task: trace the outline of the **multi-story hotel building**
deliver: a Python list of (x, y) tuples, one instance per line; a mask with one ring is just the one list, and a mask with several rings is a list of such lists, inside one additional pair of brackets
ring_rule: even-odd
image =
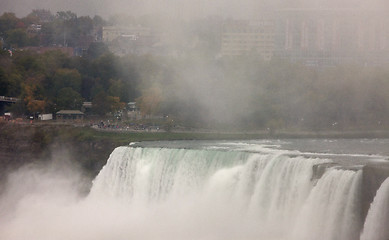
[(274, 12), (271, 16), (256, 21), (234, 20), (225, 21), (222, 28), (221, 41), (221, 56), (260, 55), (266, 60), (270, 60), (273, 56), (301, 62), (308, 65), (334, 65), (342, 63), (352, 63), (375, 64), (389, 63), (389, 19), (379, 11), (364, 11), (352, 9), (282, 9)]
[(110, 42), (120, 37), (130, 37), (134, 39), (135, 39), (140, 36), (147, 36), (151, 34), (151, 30), (149, 28), (139, 27), (133, 27), (113, 26), (107, 26), (102, 28), (102, 38), (103, 42)]
[(153, 31), (149, 28), (142, 27), (136, 26), (131, 27), (115, 26), (108, 26), (102, 28), (102, 39), (109, 47), (110, 51), (118, 55), (133, 54), (145, 54), (153, 52), (152, 45), (157, 41), (157, 37)]
[(370, 64), (375, 64), (389, 61), (389, 29), (387, 28), (388, 20), (377, 11), (363, 11), (343, 9), (339, 10), (327, 9), (284, 9), (276, 12), (276, 31), (275, 39), (276, 49), (275, 55), (280, 57), (315, 65), (332, 65), (340, 63), (349, 63), (356, 62)]
[(252, 21), (244, 20), (238, 21), (230, 20), (232, 21), (227, 21), (223, 24), (221, 40), (221, 55), (224, 56), (249, 55), (258, 55), (262, 56), (264, 60), (269, 60), (272, 58), (274, 51), (274, 32), (275, 28), (274, 25), (274, 21), (270, 19), (265, 19), (263, 20)]

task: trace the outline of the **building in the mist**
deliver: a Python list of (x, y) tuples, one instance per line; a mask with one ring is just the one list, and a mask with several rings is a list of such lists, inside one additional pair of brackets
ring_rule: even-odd
[(37, 24), (33, 23), (35, 24), (30, 24), (27, 29), (27, 33), (31, 34), (35, 34), (41, 32), (42, 28), (42, 25), (41, 24)]
[(375, 64), (389, 61), (389, 30), (387, 27), (388, 21), (383, 15), (376, 11), (363, 11), (343, 9), (339, 10), (329, 9), (284, 9), (276, 11), (276, 33), (275, 38), (276, 50), (275, 54), (280, 57), (302, 62), (309, 65), (333, 65), (341, 63), (351, 63), (355, 62), (369, 64)]
[(253, 55), (257, 55), (261, 56), (266, 60), (270, 60), (273, 55), (275, 47), (274, 34), (275, 27), (273, 19), (264, 19), (255, 21), (243, 20), (238, 21), (236, 20), (227, 21), (223, 24), (221, 40), (221, 55), (224, 56)]
[(102, 36), (103, 42), (110, 42), (118, 38), (119, 37), (127, 36), (131, 36), (135, 38), (141, 36), (146, 36), (151, 35), (151, 29), (138, 26), (129, 27), (123, 26), (107, 26), (102, 28)]
[(142, 118), (140, 117), (142, 117), (139, 109), (136, 104), (136, 102), (129, 102), (127, 105), (127, 118), (131, 120), (137, 120)]
[(130, 54), (144, 54), (153, 53), (154, 44), (158, 41), (158, 37), (155, 35), (151, 29), (137, 26), (133, 27), (108, 26), (110, 27), (103, 27), (102, 32), (102, 39), (108, 46), (110, 50), (114, 53), (119, 55)]
[(92, 113), (92, 102), (83, 102), (81, 109), (81, 112), (85, 113), (83, 114), (88, 114)]

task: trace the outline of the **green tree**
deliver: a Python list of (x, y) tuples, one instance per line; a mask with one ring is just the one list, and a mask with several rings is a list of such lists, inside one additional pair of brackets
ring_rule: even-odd
[(110, 105), (108, 101), (107, 100), (108, 96), (104, 91), (100, 91), (99, 93), (95, 95), (92, 101), (92, 111), (97, 114), (101, 116), (103, 116), (109, 112), (110, 110)]
[(29, 39), (25, 29), (17, 28), (18, 29), (13, 29), (8, 31), (7, 34), (6, 42), (11, 46), (14, 47), (23, 47), (29, 44)]
[(106, 21), (100, 16), (99, 15), (95, 15), (93, 18), (93, 22), (94, 26), (101, 26), (99, 27), (106, 25)]
[(81, 109), (82, 103), (82, 98), (79, 93), (75, 91), (71, 88), (69, 87), (65, 87), (67, 88), (63, 88), (58, 91), (58, 95), (56, 99), (56, 102), (58, 110), (61, 109)]
[(121, 80), (115, 80), (111, 79), (110, 82), (110, 86), (107, 93), (111, 96), (115, 96), (119, 97), (121, 101), (128, 102), (129, 100), (129, 85)]
[(66, 20), (75, 19), (77, 18), (77, 14), (70, 11), (60, 11), (56, 13), (56, 18), (60, 20)]
[(34, 9), (27, 17), (35, 18), (37, 19), (39, 23), (46, 22), (50, 22), (54, 20), (54, 15), (49, 11), (51, 10), (41, 9)]
[(88, 16), (84, 16), (77, 18), (75, 29), (76, 30), (78, 34), (87, 35), (89, 35), (92, 31), (94, 27), (94, 23), (92, 19)]
[(119, 58), (112, 54), (104, 54), (92, 62), (91, 68), (91, 72), (92, 76), (99, 80), (98, 82), (104, 89), (108, 89), (109, 87), (109, 80), (112, 79), (117, 79), (119, 75), (118, 67), (119, 63)]
[(22, 88), (21, 90), (21, 85), (24, 79), (22, 75), (18, 72), (11, 72), (8, 76), (8, 80), (7, 95), (13, 97), (17, 97), (21, 94)]
[(0, 96), (18, 97), (20, 93), (20, 85), (22, 81), (22, 77), (19, 74), (12, 72), (8, 75), (5, 70), (1, 67), (0, 68)]
[[(92, 90), (94, 89), (96, 82), (97, 81), (93, 78), (88, 76), (84, 76), (82, 79), (81, 95), (85, 100), (90, 101), (92, 98)], [(96, 92), (99, 92), (103, 90), (104, 89), (101, 89)]]
[(102, 42), (94, 42), (90, 44), (88, 49), (87, 52), (87, 57), (90, 59), (95, 59), (105, 54), (109, 53), (109, 49), (108, 49), (107, 45)]
[(39, 55), (26, 51), (28, 52), (20, 52), (16, 54), (13, 62), (21, 73), (26, 74), (30, 72), (33, 73), (38, 73), (42, 72), (43, 68), (43, 65), (38, 56)]
[(79, 92), (80, 92), (81, 88), (81, 76), (79, 72), (75, 69), (71, 69), (62, 68), (58, 69), (57, 69), (53, 78), (54, 86), (54, 92), (56, 92), (63, 88), (69, 87), (73, 89), (74, 91)]
[(6, 36), (6, 32), (12, 29), (16, 28), (16, 26), (19, 21), (19, 20), (15, 15), (14, 13), (6, 12), (1, 16), (0, 17), (0, 36)]
[(56, 70), (66, 68), (69, 64), (70, 60), (71, 61), (69, 57), (62, 52), (58, 50), (53, 50), (55, 51), (48, 51), (41, 55), (40, 54), (40, 59), (44, 68), (45, 74), (50, 77), (53, 77), (56, 71)]
[(0, 96), (8, 96), (9, 87), (9, 83), (6, 77), (5, 72), (0, 66)]

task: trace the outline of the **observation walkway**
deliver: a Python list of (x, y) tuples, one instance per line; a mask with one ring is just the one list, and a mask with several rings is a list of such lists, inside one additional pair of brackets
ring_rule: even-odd
[(21, 100), (18, 98), (10, 97), (0, 96), (0, 102), (4, 102), (13, 103), (19, 102)]

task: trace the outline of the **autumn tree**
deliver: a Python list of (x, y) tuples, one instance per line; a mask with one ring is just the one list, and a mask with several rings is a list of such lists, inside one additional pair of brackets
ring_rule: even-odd
[(121, 102), (119, 97), (111, 96), (107, 96), (107, 101), (109, 105), (109, 111), (112, 113), (119, 111), (125, 108), (125, 103), (123, 102)]
[(31, 113), (42, 112), (40, 113), (44, 112), (44, 110), (46, 106), (46, 101), (42, 99), (39, 99), (36, 95), (37, 87), (38, 89), (37, 85), (30, 85), (24, 84), (24, 95), (25, 93), (24, 99), (23, 99), (28, 111)]
[(125, 107), (125, 103), (121, 102), (119, 97), (115, 97), (107, 95), (104, 91), (101, 91), (93, 98), (92, 103), (92, 111), (102, 116), (107, 114), (108, 113), (113, 113), (118, 111), (124, 108)]
[(159, 109), (162, 99), (162, 93), (160, 89), (156, 87), (151, 87), (151, 88), (144, 90), (139, 98), (136, 99), (137, 105), (140, 109), (141, 113), (143, 117), (150, 116), (157, 113)]

